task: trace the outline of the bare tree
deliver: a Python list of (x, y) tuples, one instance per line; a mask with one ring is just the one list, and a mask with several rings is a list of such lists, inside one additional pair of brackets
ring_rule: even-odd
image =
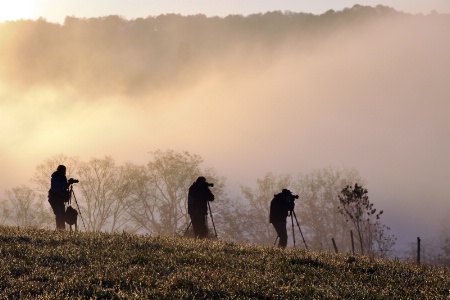
[(396, 240), (393, 236), (387, 235), (388, 227), (382, 225), (379, 220), (383, 211), (378, 211), (374, 208), (374, 204), (369, 201), (368, 191), (356, 183), (353, 187), (349, 185), (344, 188), (339, 196), (339, 198), (341, 205), (339, 208), (340, 213), (351, 223), (356, 231), (358, 240), (360, 244), (361, 254), (367, 253), (365, 254), (374, 255), (377, 251), (373, 248), (378, 247), (378, 254), (382, 256), (387, 255), (394, 245)]
[(341, 203), (339, 210), (346, 220), (351, 222), (355, 228), (360, 245), (361, 254), (364, 254), (364, 249), (370, 251), (373, 238), (373, 226), (371, 219), (374, 215), (377, 220), (383, 211), (376, 213), (376, 209), (373, 208), (373, 203), (370, 203), (367, 193), (367, 190), (355, 183), (354, 188), (349, 185), (342, 190), (339, 199)]
[(50, 184), (51, 175), (56, 169), (58, 165), (62, 164), (67, 167), (67, 177), (75, 177), (80, 179), (80, 183), (76, 185), (75, 191), (79, 188), (81, 195), (77, 195), (77, 200), (80, 200), (81, 217), (86, 218), (87, 230), (109, 230), (114, 231), (131, 227), (126, 227), (130, 220), (127, 211), (131, 201), (131, 195), (133, 188), (133, 177), (135, 166), (128, 162), (122, 166), (117, 166), (111, 157), (106, 157), (103, 159), (92, 158), (89, 162), (80, 162), (77, 157), (69, 157), (63, 154), (58, 154), (48, 159), (36, 167), (36, 171), (32, 180), (37, 186), (39, 193), (40, 199), (47, 199), (47, 195)]
[[(204, 177), (211, 183), (215, 184), (211, 189), (215, 197), (214, 201), (208, 203), (209, 209), (207, 220), (209, 228), (209, 235), (212, 236), (216, 233), (222, 240), (226, 238), (231, 239), (231, 236), (236, 239), (236, 234), (240, 234), (232, 229), (234, 225), (240, 217), (239, 211), (235, 210), (233, 211), (237, 214), (230, 214), (236, 204), (235, 202), (229, 199), (225, 191), (225, 186), (226, 178), (222, 176), (218, 176), (214, 170), (210, 168), (206, 168), (203, 172)], [(212, 231), (216, 229), (216, 232)], [(187, 205), (185, 207), (187, 210)], [(187, 204), (186, 200), (185, 204)]]
[(129, 208), (129, 212), (136, 231), (151, 232), (155, 229), (151, 221), (155, 219), (157, 214), (156, 206), (153, 205), (151, 187), (149, 183), (149, 176), (147, 170), (145, 166), (137, 166), (133, 171), (134, 175), (131, 176), (134, 178), (133, 184), (133, 188), (131, 194), (131, 204)]
[(67, 177), (77, 177), (76, 171), (80, 162), (79, 161), (78, 157), (70, 157), (63, 154), (57, 154), (47, 159), (43, 163), (36, 166), (33, 178), (30, 180), (36, 187), (37, 200), (39, 209), (36, 212), (42, 226), (40, 227), (47, 227), (54, 228), (54, 215), (48, 201), (48, 191), (50, 188), (51, 180), (51, 176), (56, 170), (59, 165), (65, 165), (67, 170)]
[(34, 219), (35, 217), (33, 213), (33, 203), (36, 197), (36, 195), (30, 187), (23, 185), (22, 186), (16, 187), (6, 191), (11, 209), (11, 221), (14, 225), (19, 226), (32, 226), (35, 224)]
[(256, 231), (255, 227), (261, 225), (255, 223), (250, 208), (248, 204), (239, 199), (230, 199), (226, 197), (221, 199), (216, 199), (214, 203), (214, 208), (212, 208), (214, 216), (214, 220), (216, 223), (217, 229), (220, 239), (233, 241), (243, 243), (251, 243), (252, 241), (249, 233)]
[(2, 200), (0, 200), (0, 224), (6, 225), (8, 221), (11, 217), (11, 211), (8, 202), (8, 200), (4, 199)]
[(131, 205), (132, 197), (134, 174), (136, 167), (130, 163), (121, 166), (117, 166), (112, 158), (107, 156), (103, 159), (92, 158), (89, 162), (80, 164), (79, 173), (79, 178), (80, 182), (78, 186), (83, 197), (82, 206), (82, 213), (86, 222), (87, 230), (91, 230), (95, 231), (102, 230), (107, 230), (114, 231), (122, 229), (129, 221), (127, 213)]
[(17, 226), (36, 227), (41, 228), (52, 223), (51, 214), (43, 208), (43, 203), (37, 199), (37, 194), (29, 186), (22, 185), (6, 191), (8, 198), (9, 219), (10, 223)]
[(362, 180), (358, 172), (354, 169), (342, 169), (329, 167), (315, 170), (307, 174), (298, 176), (298, 180), (294, 185), (299, 195), (300, 199), (296, 201), (296, 207), (297, 215), (302, 226), (310, 248), (318, 250), (324, 249), (330, 251), (333, 249), (332, 238), (334, 238), (339, 247), (340, 251), (351, 251), (350, 227), (340, 213), (338, 209), (340, 203), (338, 197), (343, 188), (356, 182), (361, 182)]
[(140, 167), (128, 162), (116, 169), (116, 176), (115, 187), (112, 194), (114, 200), (112, 208), (111, 223), (111, 231), (115, 231), (123, 229), (129, 232), (135, 232), (138, 228), (133, 224), (131, 215), (129, 213), (131, 208), (134, 204), (132, 197), (136, 181), (140, 180), (139, 175), (139, 171)]
[(249, 187), (241, 186), (241, 191), (248, 202), (250, 209), (248, 222), (246, 228), (247, 233), (251, 242), (258, 244), (263, 244), (268, 245), (272, 244), (277, 235), (269, 222), (270, 203), (274, 196), (274, 194), (281, 192), (282, 189), (287, 188), (291, 185), (292, 178), (291, 175), (275, 175), (272, 173), (267, 173), (263, 179), (256, 179), (257, 187), (254, 191)]
[(68, 178), (72, 177), (77, 178), (76, 172), (78, 168), (80, 162), (78, 157), (70, 157), (63, 154), (57, 154), (47, 159), (41, 164), (36, 167), (34, 175), (30, 181), (36, 185), (36, 190), (39, 197), (47, 199), (48, 193), (49, 188), (50, 190), (51, 177), (52, 173), (56, 171), (58, 165), (65, 165), (67, 170), (67, 176)]
[(140, 169), (140, 181), (136, 183), (138, 188), (135, 192), (134, 198), (141, 205), (134, 205), (131, 213), (134, 219), (142, 229), (152, 232), (156, 232), (160, 234), (173, 234), (178, 232), (182, 227), (189, 223), (189, 218), (187, 214), (187, 196), (189, 187), (198, 176), (203, 175), (199, 165), (203, 162), (201, 157), (197, 155), (192, 155), (188, 152), (176, 152), (172, 150), (165, 151), (157, 150), (152, 152), (153, 158), (147, 165), (146, 170)]

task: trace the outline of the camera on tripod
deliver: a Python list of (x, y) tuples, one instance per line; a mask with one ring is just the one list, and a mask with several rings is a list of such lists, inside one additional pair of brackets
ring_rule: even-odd
[(291, 195), (291, 201), (296, 201), (294, 200), (299, 198), (299, 195)]
[(79, 183), (79, 180), (78, 179), (70, 178), (68, 181), (69, 184)]
[(205, 182), (205, 185), (209, 187), (214, 187), (214, 184), (212, 183)]

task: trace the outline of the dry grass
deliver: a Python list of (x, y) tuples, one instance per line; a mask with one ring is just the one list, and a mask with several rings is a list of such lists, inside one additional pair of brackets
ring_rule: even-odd
[(450, 299), (450, 270), (446, 269), (398, 262), (307, 251), (295, 249), (280, 250), (275, 248), (246, 246), (226, 242), (175, 237), (150, 237), (121, 234), (89, 233), (63, 233), (41, 230), (0, 227), (0, 248), (2, 261), (0, 265), (0, 298), (9, 299), (68, 299), (72, 298), (141, 299), (145, 298), (158, 299), (340, 299)]

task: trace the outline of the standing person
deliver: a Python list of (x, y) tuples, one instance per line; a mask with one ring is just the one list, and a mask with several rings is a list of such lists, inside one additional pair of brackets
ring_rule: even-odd
[(208, 233), (207, 225), (206, 224), (206, 220), (208, 209), (208, 201), (213, 201), (214, 197), (213, 193), (208, 189), (214, 185), (207, 182), (205, 177), (201, 176), (190, 186), (188, 194), (188, 213), (191, 219), (192, 224), (195, 237), (201, 238), (205, 238)]
[(277, 233), (279, 240), (278, 247), (285, 248), (287, 245), (288, 236), (287, 238), (286, 218), (288, 217), (289, 213), (293, 211), (295, 206), (294, 199), (299, 197), (294, 195), (287, 189), (283, 189), (281, 193), (276, 194), (272, 200), (270, 206), (270, 214), (269, 218)]
[(65, 211), (65, 204), (70, 198), (70, 193), (68, 189), (70, 184), (67, 179), (66, 174), (66, 167), (63, 165), (59, 165), (56, 170), (51, 176), (51, 185), (48, 196), (50, 204), (55, 215), (56, 221), (56, 230), (65, 230), (65, 217), (64, 219)]

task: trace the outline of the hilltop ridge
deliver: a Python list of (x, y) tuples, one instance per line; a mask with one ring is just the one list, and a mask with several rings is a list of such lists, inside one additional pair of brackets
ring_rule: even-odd
[(283, 250), (271, 247), (246, 246), (219, 240), (198, 240), (180, 237), (157, 237), (123, 234), (59, 232), (11, 227), (0, 227), (0, 251), (2, 259), (0, 266), (0, 294), (9, 299), (44, 298), (77, 298), (140, 299), (144, 298), (161, 299), (220, 299), (297, 299), (301, 298), (318, 299), (445, 299), (450, 297), (450, 269), (414, 265), (410, 263), (373, 259), (366, 257), (320, 253), (298, 249)]

